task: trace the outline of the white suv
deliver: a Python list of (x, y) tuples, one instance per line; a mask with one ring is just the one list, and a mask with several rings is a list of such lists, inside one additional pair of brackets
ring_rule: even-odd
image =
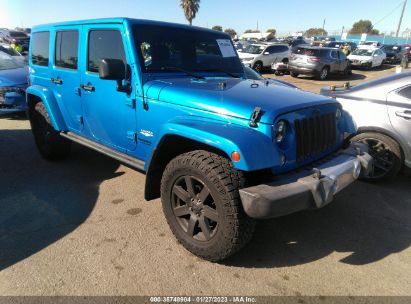
[(239, 56), (241, 60), (244, 65), (252, 68), (258, 72), (262, 72), (263, 68), (267, 67), (271, 68), (273, 62), (288, 62), (290, 54), (290, 50), (288, 45), (284, 44), (250, 44), (244, 48), (241, 52), (238, 52)]

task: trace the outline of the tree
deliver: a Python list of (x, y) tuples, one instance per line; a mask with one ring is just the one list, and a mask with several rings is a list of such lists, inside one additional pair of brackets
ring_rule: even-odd
[(249, 29), (244, 32), (245, 33), (260, 33), (260, 31), (258, 30), (253, 30)]
[(360, 20), (356, 22), (353, 25), (352, 29), (350, 30), (350, 34), (360, 34), (365, 33), (373, 35), (379, 35), (379, 31), (373, 28), (372, 22), (369, 20)]
[(222, 32), (223, 30), (222, 26), (216, 25), (217, 26), (213, 26), (212, 29), (213, 30)]
[(238, 34), (237, 33), (234, 29), (228, 28), (227, 30), (226, 28), (224, 32), (228, 34), (232, 37), (234, 37)]
[(195, 18), (200, 6), (200, 0), (180, 0), (180, 5), (183, 10), (185, 17), (189, 23), (191, 26), (192, 24), (192, 20), (195, 19)]
[(307, 30), (304, 35), (305, 36), (311, 38), (309, 37), (320, 36), (327, 36), (328, 34), (328, 32), (321, 28), (311, 28)]
[(266, 32), (269, 33), (271, 33), (274, 37), (276, 34), (276, 29), (267, 29)]

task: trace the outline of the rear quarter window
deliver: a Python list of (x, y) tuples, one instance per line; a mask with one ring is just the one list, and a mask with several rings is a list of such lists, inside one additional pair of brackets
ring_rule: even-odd
[(31, 61), (33, 65), (44, 66), (48, 66), (49, 62), (49, 53), (50, 33), (48, 32), (35, 32), (37, 33), (33, 33), (31, 37), (32, 41), (32, 46)]

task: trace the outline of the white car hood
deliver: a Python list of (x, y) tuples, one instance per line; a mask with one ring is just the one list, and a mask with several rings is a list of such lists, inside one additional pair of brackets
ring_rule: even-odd
[(372, 60), (372, 56), (363, 56), (353, 55), (349, 55), (348, 58), (350, 60), (368, 61)]

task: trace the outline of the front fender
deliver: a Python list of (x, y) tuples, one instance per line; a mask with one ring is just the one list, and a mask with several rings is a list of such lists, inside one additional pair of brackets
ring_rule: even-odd
[(274, 167), (280, 163), (280, 156), (273, 143), (270, 137), (264, 134), (271, 134), (271, 131), (267, 132), (272, 126), (261, 124), (258, 129), (254, 129), (225, 122), (210, 120), (191, 118), (184, 118), (174, 120), (165, 124), (159, 136), (160, 140), (168, 135), (172, 135), (181, 136), (215, 148), (223, 152), (230, 158), (233, 151), (239, 152), (241, 156), (240, 162), (232, 162), (235, 168), (244, 171), (254, 171)]
[(47, 88), (42, 86), (37, 85), (33, 85), (28, 87), (26, 91), (26, 102), (28, 103), (30, 95), (33, 95), (41, 99), (45, 106), (49, 115), (51, 121), (55, 130), (60, 131), (68, 130), (62, 115), (59, 107), (56, 100), (51, 91)]

